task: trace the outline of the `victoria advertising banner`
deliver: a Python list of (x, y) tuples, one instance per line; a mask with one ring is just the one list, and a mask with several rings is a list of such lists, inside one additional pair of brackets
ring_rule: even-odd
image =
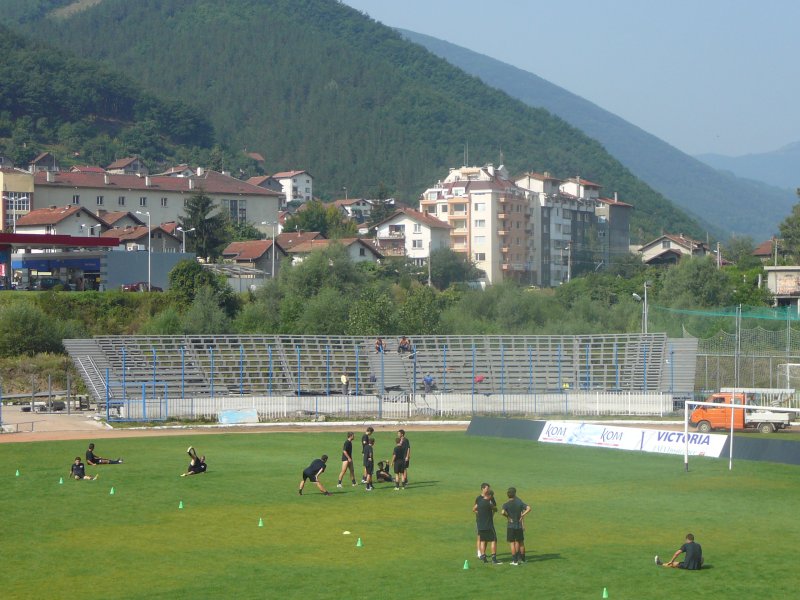
[[(683, 455), (685, 448), (685, 432), (609, 426), (598, 424), (567, 421), (547, 421), (539, 438), (540, 442), (611, 448), (625, 450), (635, 450), (648, 452)], [(701, 456), (719, 457), (728, 435), (696, 433), (691, 431), (688, 435), (688, 451), (690, 455)]]

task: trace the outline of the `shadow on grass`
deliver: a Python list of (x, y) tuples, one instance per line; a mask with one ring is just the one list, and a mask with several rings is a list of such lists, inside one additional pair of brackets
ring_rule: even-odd
[(560, 560), (565, 560), (560, 553), (552, 553), (548, 554), (535, 555), (526, 554), (526, 562), (531, 563), (557, 559)]

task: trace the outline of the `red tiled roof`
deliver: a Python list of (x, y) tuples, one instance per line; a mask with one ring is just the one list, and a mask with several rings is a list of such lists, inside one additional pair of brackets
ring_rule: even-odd
[[(35, 186), (75, 188), (106, 188), (110, 190), (168, 191), (172, 192), (193, 193), (200, 190), (212, 194), (225, 194), (269, 196), (280, 196), (278, 192), (271, 191), (214, 171), (206, 170), (203, 175), (187, 177), (154, 176), (146, 177), (130, 174), (110, 174), (59, 172), (50, 174), (54, 181), (47, 182), (47, 173), (37, 173), (34, 180)], [(190, 189), (190, 181), (194, 181), (194, 189)], [(110, 183), (104, 184), (106, 176)], [(147, 186), (148, 179), (152, 185)]]
[(704, 243), (687, 237), (682, 234), (677, 235), (673, 234), (666, 234), (661, 237), (665, 237), (679, 244), (692, 248), (704, 247), (706, 245)]
[(530, 177), (530, 178), (542, 181), (563, 181), (560, 179), (552, 176), (548, 173), (544, 174), (536, 172), (528, 172), (523, 174), (520, 178), (525, 177)]
[(254, 176), (247, 179), (247, 183), (249, 183), (253, 185), (259, 186), (270, 179), (270, 176)]
[(169, 222), (161, 223), (160, 226), (163, 230), (173, 235), (178, 235), (174, 232), (176, 232), (178, 225), (175, 221), (171, 221)]
[(77, 165), (70, 168), (70, 172), (91, 173), (99, 173), (101, 174), (106, 172), (102, 167), (96, 166), (92, 166), (88, 165), (82, 166)]
[(284, 178), (290, 178), (304, 173), (308, 173), (310, 177), (310, 173), (304, 170), (292, 170), (294, 171), (279, 172), (272, 175), (275, 179)]
[(752, 255), (760, 257), (769, 257), (773, 255), (774, 249), (774, 239), (770, 239), (761, 243), (753, 250)]
[(633, 207), (633, 205), (613, 199), (609, 198), (597, 198), (597, 201), (610, 205), (615, 206), (629, 207)]
[(138, 159), (135, 157), (126, 157), (128, 158), (119, 159), (115, 161), (106, 167), (107, 170), (116, 169), (120, 169), (124, 168), (128, 166)]
[(168, 170), (164, 172), (159, 174), (155, 174), (154, 176), (164, 176), (173, 175), (177, 173), (181, 173), (188, 170), (191, 171), (196, 171), (190, 168), (189, 164), (180, 164), (169, 168)]
[(452, 229), (451, 225), (433, 216), (411, 208), (398, 208), (392, 215), (375, 225), (378, 226), (392, 220), (399, 215), (403, 214), (420, 223), (433, 228)]
[(143, 225), (144, 223), (141, 219), (137, 218), (133, 213), (125, 211), (108, 211), (98, 210), (96, 215), (108, 224), (113, 226), (117, 222), (123, 218), (128, 217), (138, 223)]
[(288, 251), (296, 245), (314, 240), (322, 240), (327, 239), (319, 232), (284, 232), (277, 235), (277, 244)]
[[(116, 227), (102, 233), (100, 237), (117, 237), (121, 242), (128, 241), (135, 241), (147, 238), (148, 232), (147, 226), (128, 226), (124, 228)], [(154, 226), (152, 229), (152, 233), (159, 231), (176, 239), (174, 235), (171, 234), (159, 226)]]
[(576, 178), (571, 178), (565, 181), (577, 183), (586, 187), (591, 187), (602, 188), (601, 185), (579, 177), (574, 177)]
[[(232, 258), (238, 261), (244, 261), (251, 262), (265, 255), (272, 245), (272, 240), (252, 240), (246, 241), (233, 242), (223, 250), (223, 256), (227, 258)], [(276, 248), (285, 254), (279, 243), (276, 242)]]
[(363, 201), (366, 202), (366, 199), (356, 198), (349, 198), (347, 199), (338, 199), (333, 201), (332, 204), (338, 207), (345, 206), (349, 206)]
[(315, 250), (328, 247), (331, 243), (338, 243), (346, 247), (356, 244), (363, 245), (379, 258), (383, 256), (375, 247), (360, 238), (342, 238), (337, 240), (321, 239), (311, 240), (297, 244), (291, 248), (287, 248), (287, 253), (298, 254), (304, 254), (309, 253)]
[(34, 158), (31, 162), (31, 164), (35, 164), (48, 157), (52, 157), (52, 155), (48, 152), (42, 152)]
[(44, 225), (54, 225), (73, 215), (82, 212), (104, 224), (104, 220), (82, 207), (78, 206), (65, 206), (61, 207), (50, 207), (33, 210), (17, 219), (16, 226), (20, 227)]

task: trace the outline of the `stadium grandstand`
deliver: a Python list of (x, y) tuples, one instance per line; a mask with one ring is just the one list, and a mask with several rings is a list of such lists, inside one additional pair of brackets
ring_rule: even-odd
[(342, 395), (341, 374), (349, 377), (347, 395), (379, 397), (387, 401), (407, 400), (423, 392), (425, 376), (433, 378), (436, 394), (529, 395), (587, 391), (615, 393), (692, 393), (694, 386), (697, 340), (692, 338), (669, 339), (663, 334), (550, 336), (421, 336), (413, 338), (411, 352), (398, 353), (398, 338), (386, 338), (385, 352), (375, 352), (375, 338), (338, 336), (240, 335), (134, 336), (104, 336), (63, 341), (96, 403), (119, 403), (131, 397), (194, 399), (222, 397), (325, 397)]

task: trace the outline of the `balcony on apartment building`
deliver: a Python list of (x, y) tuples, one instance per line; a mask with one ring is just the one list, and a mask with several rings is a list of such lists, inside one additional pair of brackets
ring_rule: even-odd
[(504, 262), (500, 265), (503, 271), (516, 271), (518, 272), (525, 271), (525, 263), (516, 263)]
[(379, 248), (381, 253), (385, 256), (406, 256), (406, 251), (405, 246), (386, 246), (380, 245)]

